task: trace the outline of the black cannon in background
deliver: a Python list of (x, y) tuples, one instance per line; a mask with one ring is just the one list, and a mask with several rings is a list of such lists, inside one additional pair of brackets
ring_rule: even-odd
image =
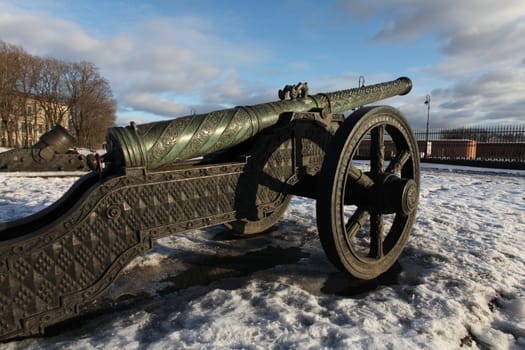
[[(399, 257), (407, 241), (415, 219), (419, 193), (419, 155), (416, 140), (405, 118), (393, 107), (364, 105), (389, 97), (408, 93), (413, 85), (408, 78), (400, 78), (394, 81), (334, 92), (308, 95), (305, 83), (291, 86), (279, 93), (282, 100), (251, 106), (244, 106), (154, 123), (109, 129), (107, 135), (107, 154), (91, 157), (88, 161), (93, 171), (79, 179), (63, 197), (51, 206), (32, 216), (0, 225), (0, 340), (42, 332), (46, 326), (79, 314), (84, 306), (107, 288), (120, 272), (134, 257), (151, 249), (155, 238), (221, 224), (240, 235), (261, 234), (277, 222), (294, 195), (316, 199), (318, 234), (328, 259), (341, 270), (360, 279), (372, 279), (388, 270)], [(357, 152), (362, 142), (368, 143), (368, 156)], [(395, 146), (385, 155), (385, 142)], [(342, 112), (353, 111), (347, 118)]]
[(4, 172), (57, 171), (89, 171), (85, 156), (71, 149), (76, 143), (75, 139), (63, 126), (57, 125), (52, 129), (45, 133), (40, 137), (38, 142), (28, 149), (14, 149), (0, 153), (0, 171)]

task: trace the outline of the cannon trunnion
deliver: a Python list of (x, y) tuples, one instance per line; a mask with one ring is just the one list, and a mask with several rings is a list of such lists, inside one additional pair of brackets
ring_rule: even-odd
[[(283, 110), (261, 105), (260, 109), (273, 110), (270, 116), (260, 117), (254, 109), (243, 107), (252, 122), (262, 127), (248, 137), (229, 120), (208, 136), (203, 130), (206, 116), (182, 122), (194, 125), (192, 133), (182, 137), (181, 130), (167, 139), (171, 126), (132, 126), (127, 129), (113, 129), (108, 132), (111, 143), (108, 153), (91, 164), (96, 170), (84, 176), (58, 201), (50, 207), (29, 217), (0, 225), (0, 340), (42, 332), (46, 326), (73, 316), (111, 284), (121, 270), (136, 256), (151, 249), (155, 238), (223, 223), (239, 235), (260, 233), (270, 228), (281, 216), (293, 195), (316, 198), (319, 236), (329, 259), (340, 269), (361, 279), (371, 279), (388, 270), (399, 256), (407, 240), (415, 218), (419, 189), (419, 162), (417, 145), (407, 122), (398, 111), (390, 107), (362, 107), (345, 118), (337, 107), (348, 109), (361, 107), (363, 98), (348, 104), (329, 98), (330, 94), (320, 94), (317, 99), (326, 98), (326, 105), (300, 107), (304, 100), (278, 104)], [(406, 77), (395, 82), (379, 84), (381, 98), (407, 93), (411, 85)], [(162, 138), (164, 156), (177, 160), (168, 162), (155, 158), (153, 150)], [(393, 142), (395, 150), (385, 155), (385, 139)], [(351, 89), (352, 96), (364, 93), (366, 88)], [(179, 159), (182, 153), (198, 159)], [(234, 131), (240, 131), (243, 137), (234, 137)], [(365, 142), (371, 146), (365, 149), (359, 145)], [(234, 142), (224, 145), (225, 138)], [(304, 92), (299, 100), (308, 98)]]

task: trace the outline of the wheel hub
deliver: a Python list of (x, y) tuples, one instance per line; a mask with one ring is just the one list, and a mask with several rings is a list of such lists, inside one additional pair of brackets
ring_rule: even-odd
[(386, 213), (399, 213), (405, 215), (409, 215), (416, 209), (418, 202), (418, 197), (419, 195), (417, 183), (412, 179), (400, 178), (394, 175), (387, 176), (381, 187), (382, 199), (381, 212)]

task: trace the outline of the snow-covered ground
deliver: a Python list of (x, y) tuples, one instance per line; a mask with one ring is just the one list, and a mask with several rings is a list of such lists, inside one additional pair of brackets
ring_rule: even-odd
[[(159, 240), (153, 251), (135, 260), (90, 310), (80, 318), (51, 329), (51, 335), (1, 344), (2, 349), (44, 348), (49, 349), (143, 349), (422, 349), (454, 349), (458, 348), (503, 349), (525, 348), (525, 173), (428, 165), (422, 170), (422, 187), (417, 221), (406, 249), (393, 269), (376, 281), (364, 282), (349, 279), (329, 264), (317, 237), (314, 201), (296, 197), (277, 227), (268, 234), (234, 240), (225, 228), (218, 227), (181, 234)], [(61, 196), (77, 178), (27, 177), (20, 174), (0, 174), (0, 222), (25, 216), (46, 206)]]

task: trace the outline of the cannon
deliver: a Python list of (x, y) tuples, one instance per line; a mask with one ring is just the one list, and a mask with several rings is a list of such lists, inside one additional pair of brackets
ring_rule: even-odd
[[(156, 238), (215, 225), (224, 225), (238, 236), (264, 233), (274, 225), (286, 209), (292, 196), (315, 198), (319, 239), (328, 259), (338, 268), (359, 279), (372, 279), (386, 272), (399, 257), (407, 241), (415, 219), (420, 185), (419, 155), (416, 140), (407, 121), (397, 109), (387, 106), (367, 106), (371, 103), (393, 96), (407, 94), (412, 86), (410, 79), (402, 77), (393, 81), (328, 93), (309, 95), (307, 83), (292, 85), (278, 92), (281, 100), (252, 106), (244, 106), (148, 124), (112, 128), (107, 131), (107, 153), (93, 156), (87, 161), (92, 171), (82, 177), (53, 205), (29, 217), (0, 224), (0, 340), (43, 332), (46, 326), (77, 315), (85, 304), (93, 300), (112, 283), (119, 273), (134, 257), (151, 249)], [(367, 143), (368, 156), (363, 156), (362, 143)], [(385, 152), (386, 142), (394, 145)]]
[(75, 138), (63, 127), (57, 124), (54, 128), (44, 133), (34, 145), (29, 149), (14, 149), (0, 153), (0, 171), (6, 172), (23, 171), (88, 171), (89, 169), (85, 156), (75, 151), (68, 149), (76, 143)]

